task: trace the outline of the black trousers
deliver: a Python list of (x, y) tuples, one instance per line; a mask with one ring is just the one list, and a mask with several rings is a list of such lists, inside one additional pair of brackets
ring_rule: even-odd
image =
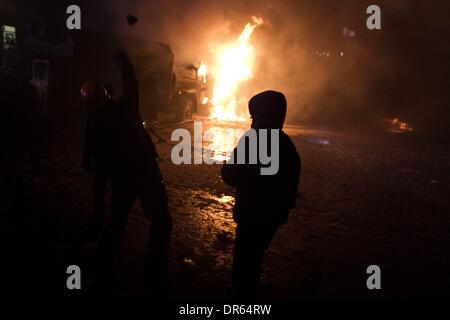
[(255, 297), (257, 292), (259, 281), (262, 271), (264, 254), (274, 237), (279, 226), (274, 224), (238, 223), (236, 231), (236, 235), (233, 266), (233, 286), (236, 298), (251, 298)]
[(93, 224), (95, 228), (100, 229), (104, 222), (105, 216), (105, 194), (108, 180), (110, 179), (110, 171), (109, 167), (102, 167), (100, 168), (95, 168), (93, 180), (94, 184), (94, 222)]
[(148, 244), (149, 244), (148, 253), (145, 265), (146, 282), (154, 283), (158, 283), (165, 280), (165, 270), (169, 252), (172, 227), (172, 218), (168, 208), (168, 200), (164, 184), (157, 174), (148, 176), (144, 175), (134, 180), (127, 178), (112, 178), (112, 198), (111, 219), (99, 243), (99, 255), (98, 272), (107, 274), (112, 271), (113, 264), (119, 241), (124, 234), (126, 224), (128, 219), (128, 215), (136, 199), (140, 200), (143, 211), (145, 215), (150, 221)]

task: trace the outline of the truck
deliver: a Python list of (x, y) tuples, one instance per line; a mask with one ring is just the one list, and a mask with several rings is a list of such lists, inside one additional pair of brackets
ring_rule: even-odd
[(146, 42), (144, 45), (142, 42), (139, 48), (128, 46), (128, 51), (131, 59), (135, 66), (140, 87), (141, 103), (140, 112), (144, 122), (149, 123), (160, 120), (165, 121), (172, 121), (179, 122), (191, 119), (193, 114), (199, 111), (202, 106), (206, 106), (209, 87), (205, 77), (200, 77), (198, 71), (200, 66), (192, 63), (175, 63), (175, 56), (170, 46), (157, 42)]
[(57, 42), (44, 41), (36, 36), (37, 31), (26, 34), (16, 47), (15, 29), (11, 26), (0, 26), (1, 35), (0, 62), (0, 74), (9, 70), (13, 73), (27, 75), (38, 92), (43, 110), (58, 121), (67, 120), (70, 125), (82, 109), (79, 97), (79, 89), (84, 82), (94, 81), (112, 85), (117, 93), (121, 91), (121, 83), (113, 57), (117, 50), (122, 49), (126, 51), (134, 65), (140, 88), (140, 113), (145, 124), (150, 124), (156, 121), (169, 122), (180, 122), (191, 118), (205, 103), (209, 87), (204, 77), (200, 78), (198, 74), (199, 66), (194, 63), (176, 63), (175, 55), (169, 45), (155, 41), (150, 41), (110, 34), (104, 34), (87, 30), (77, 33), (71, 33)]
[(121, 82), (117, 75), (117, 69), (114, 65), (112, 57), (117, 49), (123, 49), (128, 55), (134, 66), (140, 89), (140, 115), (147, 126), (155, 121), (164, 122), (179, 122), (190, 119), (194, 113), (198, 112), (201, 107), (208, 108), (207, 101), (210, 86), (207, 82), (205, 77), (199, 77), (198, 72), (200, 65), (189, 62), (177, 62), (173, 51), (169, 45), (161, 42), (133, 38), (116, 35), (107, 35), (84, 31), (74, 39), (74, 65), (82, 67), (76, 69), (79, 86), (84, 81), (97, 81), (110, 84), (120, 93)]

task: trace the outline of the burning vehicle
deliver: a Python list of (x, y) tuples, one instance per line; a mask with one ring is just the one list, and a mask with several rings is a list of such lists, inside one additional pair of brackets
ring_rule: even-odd
[(142, 45), (144, 50), (140, 49), (136, 50), (132, 47), (130, 51), (130, 55), (135, 62), (138, 69), (137, 75), (141, 88), (141, 116), (146, 123), (150, 123), (158, 120), (165, 120), (169, 119), (179, 122), (192, 118), (192, 115), (198, 111), (200, 106), (206, 105), (208, 101), (207, 97), (208, 87), (206, 80), (206, 74), (202, 75), (201, 65), (175, 63), (175, 57), (171, 48), (166, 44), (155, 42), (149, 42)]
[(201, 76), (201, 67), (191, 63), (177, 63), (174, 53), (169, 45), (154, 41), (144, 41), (136, 39), (106, 35), (93, 35), (88, 39), (84, 38), (78, 41), (80, 50), (76, 59), (80, 59), (80, 65), (90, 53), (86, 49), (93, 43), (101, 40), (101, 50), (97, 44), (97, 52), (102, 51), (101, 55), (95, 57), (96, 64), (94, 68), (83, 68), (82, 74), (85, 78), (110, 84), (119, 89), (121, 85), (111, 58), (117, 48), (124, 48), (135, 65), (136, 73), (140, 86), (140, 111), (142, 118), (146, 125), (156, 121), (171, 122), (179, 122), (189, 119), (198, 111), (199, 107), (207, 104), (208, 83), (206, 81), (206, 74)]

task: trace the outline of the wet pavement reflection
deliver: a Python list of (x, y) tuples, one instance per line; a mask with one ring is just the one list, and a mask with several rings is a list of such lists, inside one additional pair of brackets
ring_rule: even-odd
[(238, 141), (244, 132), (243, 129), (228, 128), (220, 127), (210, 127), (207, 131), (204, 137), (204, 145), (203, 150), (210, 152), (212, 159), (217, 162), (222, 161), (226, 161), (230, 159), (231, 153), (237, 144)]

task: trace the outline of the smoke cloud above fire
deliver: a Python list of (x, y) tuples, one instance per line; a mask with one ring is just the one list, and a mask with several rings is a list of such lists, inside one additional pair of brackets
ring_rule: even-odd
[[(227, 1), (197, 0), (136, 1), (104, 1), (99, 4), (106, 16), (110, 30), (124, 35), (168, 43), (173, 50), (178, 63), (194, 63), (199, 65), (202, 60), (208, 65), (213, 56), (214, 48), (226, 42), (237, 38), (245, 25), (255, 16), (263, 17), (264, 24), (257, 28), (252, 36), (255, 58), (252, 78), (240, 87), (240, 98), (244, 101), (260, 91), (270, 89), (278, 90), (286, 94), (288, 101), (288, 122), (334, 122), (365, 119), (377, 119), (383, 116), (399, 116), (414, 119), (421, 107), (410, 106), (420, 104), (420, 97), (411, 96), (411, 92), (422, 84), (416, 78), (410, 79), (411, 68), (420, 58), (425, 35), (416, 39), (416, 44), (411, 46), (401, 35), (415, 25), (432, 30), (435, 23), (425, 5), (414, 0), (388, 1), (381, 0), (377, 2), (382, 9), (382, 30), (372, 32), (366, 28), (366, 11), (369, 1), (333, 1), (329, 0), (279, 1), (252, 0), (246, 1), (231, 0)], [(126, 13), (138, 16), (139, 22), (130, 29), (125, 19)], [(442, 101), (436, 100), (436, 108), (440, 108)], [(417, 68), (416, 73), (425, 71)]]

